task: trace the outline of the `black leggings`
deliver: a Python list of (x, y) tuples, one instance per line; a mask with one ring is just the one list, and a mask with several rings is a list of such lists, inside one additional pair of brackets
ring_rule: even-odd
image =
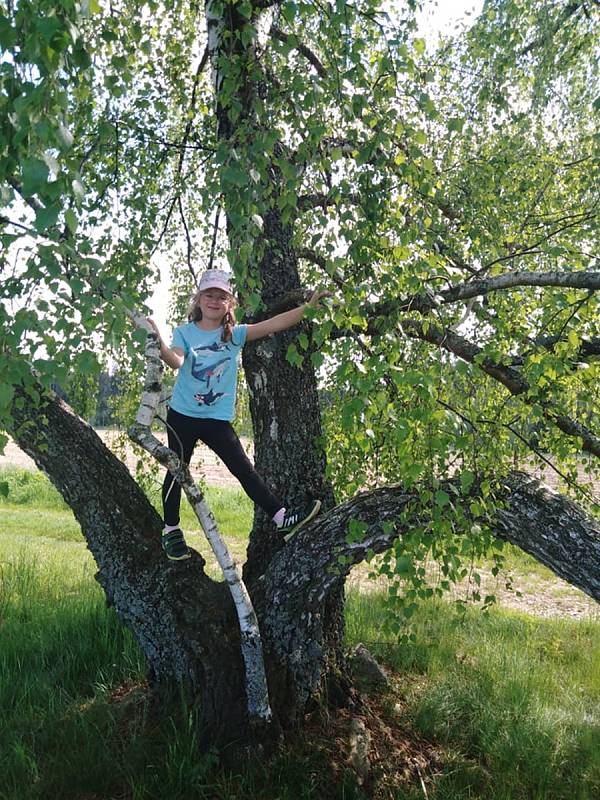
[[(253, 465), (245, 453), (237, 435), (229, 422), (223, 420), (188, 417), (169, 408), (167, 416), (168, 446), (188, 465), (196, 443), (200, 440), (210, 448), (225, 464), (230, 471), (240, 482), (247, 495), (273, 517), (284, 505), (273, 495), (255, 470)], [(181, 487), (167, 470), (162, 491), (165, 525), (179, 525), (179, 512), (181, 496)]]

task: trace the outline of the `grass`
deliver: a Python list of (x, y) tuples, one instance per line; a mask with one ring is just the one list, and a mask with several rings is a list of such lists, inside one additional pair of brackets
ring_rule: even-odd
[(349, 642), (366, 641), (374, 653), (400, 674), (408, 677), (405, 712), (417, 733), (448, 748), (454, 757), (436, 787), (435, 798), (483, 797), (498, 800), (526, 798), (557, 798), (589, 800), (600, 795), (600, 626), (597, 621), (545, 620), (495, 609), (486, 617), (474, 610), (459, 616), (445, 603), (432, 603), (422, 606), (415, 615), (415, 641), (402, 646), (381, 631), (381, 621), (385, 612), (385, 596), (350, 593), (347, 604), (347, 633)]
[[(15, 467), (2, 467), (0, 471), (0, 486), (4, 484), (6, 494), (0, 494), (0, 511), (2, 522), (2, 532), (18, 537), (45, 537), (56, 540), (84, 542), (81, 529), (72, 512), (59, 493), (42, 473)], [(210, 486), (205, 491), (207, 501), (223, 533), (229, 541), (245, 544), (252, 519), (252, 503), (242, 490)], [(192, 536), (191, 543), (199, 549), (204, 548), (204, 538), (201, 534), (197, 519), (189, 504), (182, 502), (181, 511), (181, 525)], [(155, 489), (149, 493), (149, 500), (160, 510), (160, 492)], [(43, 523), (40, 523), (40, 511), (43, 511)]]
[[(354, 800), (377, 796), (375, 786), (366, 793), (342, 770), (335, 779), (323, 750), (304, 741), (267, 764), (254, 764), (235, 774), (221, 769), (213, 752), (199, 755), (194, 730), (175, 729), (169, 719), (149, 729), (140, 710), (144, 663), (132, 636), (119, 624), (94, 579), (95, 567), (71, 514), (43, 479), (2, 471), (0, 479), (9, 483), (9, 494), (0, 504), (0, 653), (0, 800), (36, 800), (46, 798), (169, 800), (201, 798), (251, 800), (321, 800), (325, 797)], [(473, 610), (459, 616), (445, 603), (422, 605), (414, 616), (416, 640), (401, 645), (383, 630), (384, 594), (348, 594), (346, 613), (348, 645), (363, 641), (394, 674), (397, 694), (389, 696), (390, 714), (402, 728), (439, 750), (439, 762), (431, 768), (426, 791), (430, 800), (592, 800), (600, 795), (600, 624), (596, 621), (543, 620), (495, 609), (486, 617)], [(243, 548), (252, 510), (239, 491), (209, 489), (209, 501), (234, 547)], [(424, 796), (419, 784), (382, 796), (405, 800)]]

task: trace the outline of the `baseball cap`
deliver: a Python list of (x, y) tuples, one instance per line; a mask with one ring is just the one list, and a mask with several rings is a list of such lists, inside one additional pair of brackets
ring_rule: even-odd
[(227, 271), (216, 269), (211, 269), (205, 271), (200, 278), (198, 285), (198, 291), (204, 291), (211, 288), (218, 288), (232, 295), (234, 294), (231, 285), (231, 273)]

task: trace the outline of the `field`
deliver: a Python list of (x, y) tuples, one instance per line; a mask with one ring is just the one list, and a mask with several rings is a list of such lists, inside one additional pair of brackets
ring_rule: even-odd
[[(130, 634), (119, 625), (94, 580), (94, 565), (72, 514), (41, 475), (21, 468), (2, 468), (0, 481), (9, 491), (0, 501), (0, 794), (2, 800), (73, 798), (80, 800), (227, 798), (277, 800), (352, 798), (531, 800), (592, 800), (600, 796), (600, 619), (596, 607), (515, 550), (509, 557), (516, 584), (545, 601), (529, 615), (499, 606), (485, 616), (475, 609), (459, 616), (450, 602), (422, 606), (416, 616), (414, 641), (402, 645), (381, 630), (385, 587), (367, 581), (364, 571), (351, 578), (347, 605), (347, 644), (365, 643), (389, 672), (390, 688), (369, 697), (359, 713), (373, 741), (373, 771), (362, 786), (347, 765), (348, 713), (316, 714), (309, 724), (310, 737), (290, 738), (282, 752), (269, 763), (253, 763), (232, 771), (221, 766), (215, 752), (198, 757), (193, 730), (177, 727), (169, 720), (149, 723), (143, 709), (144, 663)], [(209, 500), (234, 552), (242, 559), (252, 508), (239, 489), (209, 487)], [(566, 595), (581, 604), (574, 620), (561, 603)], [(192, 533), (189, 544), (205, 551), (200, 534)], [(183, 519), (188, 529), (194, 527), (191, 516)]]

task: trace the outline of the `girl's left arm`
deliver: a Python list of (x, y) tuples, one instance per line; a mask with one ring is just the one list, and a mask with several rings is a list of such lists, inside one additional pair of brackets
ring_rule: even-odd
[(247, 330), (246, 341), (251, 341), (256, 340), (277, 332), (285, 330), (299, 323), (303, 318), (307, 307), (310, 306), (314, 308), (318, 306), (321, 299), (330, 295), (330, 292), (324, 291), (315, 291), (307, 303), (272, 317), (261, 322), (247, 325)]

